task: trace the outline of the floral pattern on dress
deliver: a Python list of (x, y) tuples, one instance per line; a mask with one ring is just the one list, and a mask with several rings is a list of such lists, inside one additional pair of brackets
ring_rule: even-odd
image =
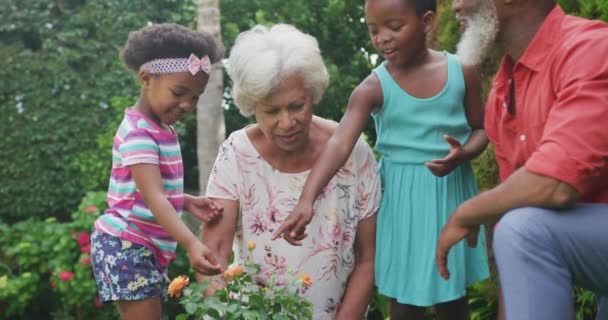
[(363, 140), (359, 140), (348, 160), (323, 190), (314, 205), (315, 215), (307, 228), (308, 236), (298, 248), (281, 239), (272, 242), (271, 236), (296, 205), (309, 171), (298, 173), (284, 173), (274, 168), (260, 156), (246, 134), (245, 128), (233, 133), (221, 146), (209, 179), (206, 196), (238, 201), (239, 209), (234, 244), (235, 262), (242, 263), (247, 252), (247, 241), (255, 241), (260, 249), (253, 252), (253, 260), (263, 267), (257, 278), (263, 283), (274, 276), (277, 283), (288, 281), (290, 270), (298, 274), (307, 273), (312, 276), (313, 284), (304, 295), (314, 304), (314, 319), (333, 319), (344, 294), (348, 279), (355, 265), (354, 244), (359, 221), (376, 214), (380, 201), (380, 180), (377, 164), (371, 148)]

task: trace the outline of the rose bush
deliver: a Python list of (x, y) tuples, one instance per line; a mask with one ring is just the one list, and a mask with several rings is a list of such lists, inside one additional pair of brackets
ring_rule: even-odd
[[(286, 285), (277, 285), (274, 278), (269, 279), (268, 284), (263, 284), (255, 279), (260, 270), (260, 266), (248, 258), (244, 266), (234, 265), (229, 268), (220, 277), (214, 277), (212, 281), (206, 279), (199, 283), (189, 284), (189, 277), (183, 276), (176, 277), (169, 286), (169, 295), (175, 298), (179, 298), (179, 303), (184, 306), (185, 313), (179, 315), (176, 319), (183, 320), (192, 318), (199, 319), (207, 319), (260, 320), (264, 319), (273, 320), (290, 320), (312, 319), (312, 304), (301, 296), (312, 284), (312, 278), (307, 274), (296, 275), (294, 272), (290, 272), (292, 279)], [(213, 292), (210, 296), (204, 297), (203, 293), (211, 286)], [(248, 242), (248, 248), (251, 253), (256, 247), (254, 242)]]
[(29, 220), (10, 225), (0, 224), (0, 311), (0, 319), (36, 319), (52, 317), (56, 319), (116, 319), (118, 315), (114, 307), (101, 305), (98, 298), (96, 285), (92, 273), (90, 251), (90, 233), (93, 222), (105, 208), (105, 192), (86, 194), (77, 210), (73, 212), (71, 222), (62, 223), (53, 218), (49, 218), (43, 221)]

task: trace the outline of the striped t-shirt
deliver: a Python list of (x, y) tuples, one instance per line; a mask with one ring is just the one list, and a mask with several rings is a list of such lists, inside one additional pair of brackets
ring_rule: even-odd
[(160, 265), (164, 267), (175, 257), (176, 242), (158, 223), (155, 217), (146, 204), (135, 183), (129, 166), (139, 164), (158, 164), (160, 171), (165, 195), (176, 211), (178, 215), (175, 219), (180, 219), (183, 207), (183, 167), (180, 148), (177, 136), (172, 127), (169, 131), (163, 129), (140, 113), (128, 108), (114, 138), (113, 145), (113, 159), (107, 199), (109, 208), (97, 220), (94, 225), (96, 230), (148, 247), (154, 252)]

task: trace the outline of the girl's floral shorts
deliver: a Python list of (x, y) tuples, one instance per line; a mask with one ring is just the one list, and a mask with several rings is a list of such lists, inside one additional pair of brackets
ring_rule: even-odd
[(146, 247), (102, 232), (94, 231), (91, 236), (91, 253), (93, 270), (102, 303), (120, 300), (141, 300), (159, 296), (163, 301), (167, 301), (167, 289), (169, 282), (166, 268), (159, 268), (156, 264), (155, 255)]

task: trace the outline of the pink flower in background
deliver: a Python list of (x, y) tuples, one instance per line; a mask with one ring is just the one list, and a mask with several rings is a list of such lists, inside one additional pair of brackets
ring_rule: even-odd
[(91, 258), (92, 257), (89, 256), (85, 257), (85, 258), (81, 260), (80, 264), (85, 265), (90, 264), (91, 262)]
[(79, 244), (81, 247), (90, 243), (90, 235), (86, 232), (81, 232), (76, 239)]
[(90, 243), (84, 246), (81, 246), (81, 253), (83, 253), (90, 254), (91, 252), (91, 245)]
[(85, 253), (89, 254), (91, 251), (90, 235), (86, 232), (81, 232), (76, 239), (80, 247), (80, 249), (81, 253)]
[(83, 212), (88, 213), (93, 213), (98, 211), (99, 209), (94, 205), (90, 205), (86, 207), (83, 210)]
[(70, 281), (73, 277), (74, 276), (73, 272), (69, 271), (62, 271), (59, 275), (60, 280), (64, 282), (66, 282)]

